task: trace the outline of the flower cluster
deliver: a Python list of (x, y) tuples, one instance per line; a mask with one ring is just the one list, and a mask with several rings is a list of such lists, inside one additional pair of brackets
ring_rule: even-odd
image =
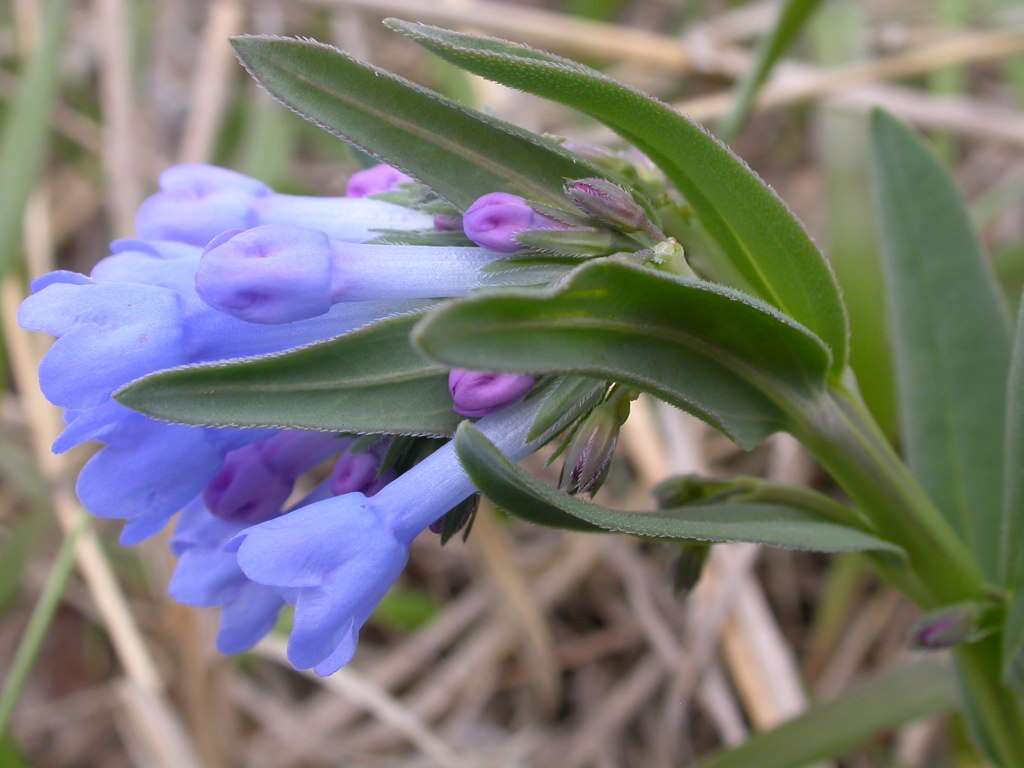
[[(18, 313), (22, 327), (57, 337), (39, 368), (42, 390), (65, 414), (66, 428), (53, 447), (59, 453), (89, 441), (101, 444), (78, 477), (77, 492), (84, 506), (96, 516), (125, 520), (121, 541), (130, 545), (156, 534), (177, 514), (171, 546), (178, 559), (169, 592), (182, 603), (221, 609), (218, 648), (227, 654), (246, 650), (272, 629), (284, 604), (296, 609), (288, 656), (297, 667), (329, 675), (353, 657), (360, 628), (404, 567), (412, 540), (475, 491), (447, 443), (398, 474), (384, 438), (376, 442), (326, 432), (196, 427), (156, 421), (120, 405), (111, 395), (135, 379), (173, 367), (275, 353), (341, 335), (380, 319), (419, 308), (428, 300), (460, 296), (491, 283), (490, 265), (514, 249), (516, 230), (556, 225), (523, 215), (524, 201), (504, 195), (497, 210), (486, 199), (465, 214), (465, 236), (480, 246), (440, 247), (373, 243), (378, 231), (414, 231), (455, 225), (375, 197), (412, 181), (392, 167), (378, 166), (352, 176), (345, 198), (321, 198), (277, 194), (262, 183), (229, 170), (203, 165), (180, 165), (161, 175), (159, 190), (138, 209), (135, 240), (117, 241), (89, 275), (59, 270), (38, 280)], [(533, 377), (454, 370), (449, 381), (454, 411), (480, 420), (479, 427), (511, 458), (523, 457), (533, 404), (519, 402), (534, 383)]]

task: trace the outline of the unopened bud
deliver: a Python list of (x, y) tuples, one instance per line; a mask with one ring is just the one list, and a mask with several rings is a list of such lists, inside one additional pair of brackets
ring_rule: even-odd
[(949, 606), (924, 616), (915, 623), (911, 630), (912, 643), (915, 648), (926, 650), (936, 650), (950, 648), (963, 643), (975, 642), (986, 634), (982, 626), (982, 620), (985, 612), (983, 606), (977, 603), (962, 603)]
[(626, 232), (645, 232), (658, 241), (664, 237), (649, 220), (645, 211), (635, 200), (631, 194), (614, 183), (598, 178), (587, 178), (568, 182), (564, 188), (565, 194), (582, 212), (599, 221)]
[(346, 187), (346, 197), (359, 198), (391, 192), (402, 185), (414, 182), (412, 178), (392, 166), (385, 164), (379, 164), (355, 173), (349, 178)]
[(468, 238), (482, 247), (501, 253), (511, 253), (522, 249), (517, 239), (520, 234), (529, 230), (546, 229), (563, 229), (566, 225), (538, 212), (524, 198), (506, 193), (495, 192), (481, 196), (468, 208), (463, 216), (463, 229)]
[(597, 491), (606, 479), (617, 443), (619, 432), (629, 413), (629, 399), (621, 390), (595, 409), (583, 420), (570, 439), (560, 478), (560, 489), (572, 494), (586, 493), (591, 495)]
[(449, 376), (449, 388), (452, 398), (454, 412), (469, 418), (479, 418), (505, 407), (518, 400), (533, 387), (535, 380), (533, 376), (504, 373), (475, 371), (457, 368), (451, 370)]

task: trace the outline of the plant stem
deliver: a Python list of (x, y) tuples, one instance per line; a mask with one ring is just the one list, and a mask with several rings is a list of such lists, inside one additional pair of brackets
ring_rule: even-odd
[(1015, 692), (1002, 683), (1000, 672), (1000, 636), (996, 635), (980, 642), (961, 646), (955, 652), (962, 691), (963, 713), (976, 740), (987, 757), (996, 764), (1008, 768), (1024, 765), (1024, 713)]
[[(790, 411), (794, 432), (871, 520), (881, 535), (905, 549), (913, 575), (925, 591), (914, 589), (908, 594), (927, 610), (960, 601), (985, 597), (985, 581), (975, 560), (894, 451), (858, 396), (842, 387), (834, 386), (818, 401)], [(1009, 768), (1024, 765), (1024, 713), (1013, 691), (1001, 682), (1001, 639), (998, 635), (976, 643), (961, 646), (955, 651), (962, 688), (963, 710), (980, 746), (996, 764)]]
[(921, 607), (928, 609), (955, 602), (979, 598), (983, 593), (984, 585), (980, 569), (965, 546), (921, 488), (909, 470), (892, 448), (866, 408), (856, 395), (836, 385), (817, 401), (790, 414), (794, 422), (794, 433), (831, 474), (872, 522), (882, 536), (902, 547), (906, 552), (912, 569), (929, 589), (932, 597)]

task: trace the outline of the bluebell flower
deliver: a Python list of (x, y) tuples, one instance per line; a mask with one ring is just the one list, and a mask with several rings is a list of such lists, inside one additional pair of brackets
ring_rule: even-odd
[(504, 256), (475, 247), (442, 247), (360, 244), (330, 239), (324, 232), (299, 226), (267, 225), (236, 232), (226, 232), (211, 241), (203, 255), (196, 279), (197, 290), (206, 302), (220, 310), (253, 323), (282, 323), (320, 316), (340, 302), (457, 297), (498, 281), (486, 268)]
[[(288, 593), (295, 602), (295, 619), (288, 650), (290, 662), (299, 669), (313, 668), (320, 675), (329, 675), (350, 661), (355, 652), (360, 630), (382, 597), (404, 569), (413, 539), (475, 490), (460, 464), (450, 442), (371, 496), (356, 492), (315, 503), (240, 532), (227, 546), (237, 551), (237, 563), (250, 581)], [(488, 416), (477, 425), (510, 459), (518, 460), (530, 451), (525, 438), (537, 407), (530, 401)]]
[(66, 410), (67, 428), (54, 447), (61, 452), (91, 439), (105, 446), (89, 460), (79, 477), (76, 490), (84, 506), (96, 516), (129, 520), (122, 534), (123, 543), (134, 543), (158, 531), (175, 512), (203, 491), (229, 453), (273, 433), (263, 430), (208, 429), (157, 422), (111, 401), (112, 392), (136, 378), (171, 367), (281, 351), (328, 338), (413, 306), (407, 303), (356, 302), (336, 306), (324, 315), (300, 322), (270, 326), (254, 325), (218, 311), (204, 302), (195, 291), (195, 276), (200, 260), (200, 249), (176, 243), (124, 241), (113, 244), (112, 255), (98, 263), (89, 277), (71, 272), (54, 272), (38, 280), (19, 310), (19, 322), (28, 330), (46, 332), (58, 337), (41, 362), (39, 382), (46, 397)]
[(397, 476), (393, 469), (381, 470), (381, 461), (388, 445), (387, 440), (363, 451), (354, 451), (350, 448), (340, 455), (334, 467), (328, 482), (332, 494), (339, 495), (357, 492), (369, 497), (375, 495)]
[(113, 244), (113, 254), (97, 264), (90, 277), (71, 272), (51, 273), (33, 284), (33, 292), (19, 308), (19, 323), (27, 330), (47, 333), (58, 338), (44, 358), (40, 370), (40, 384), (48, 399), (61, 407), (76, 409), (103, 404), (118, 387), (154, 371), (190, 363), (206, 362), (281, 351), (335, 336), (414, 305), (395, 302), (362, 302), (339, 305), (316, 318), (271, 328), (246, 322), (212, 308), (195, 292), (196, 272), (200, 263), (200, 249), (175, 244), (126, 241)]
[(289, 223), (320, 230), (337, 239), (358, 242), (374, 239), (377, 230), (414, 230), (432, 228), (431, 216), (383, 201), (353, 197), (312, 197), (277, 194), (261, 182), (231, 170), (203, 164), (183, 164), (168, 169), (160, 175), (160, 190), (143, 202), (136, 216), (136, 233), (141, 239), (175, 241), (203, 246), (223, 231), (243, 229), (266, 224)]
[(240, 569), (234, 554), (224, 549), (225, 543), (244, 529), (245, 523), (227, 521), (210, 513), (200, 499), (196, 499), (181, 513), (171, 541), (171, 548), (178, 560), (167, 591), (176, 601), (192, 606), (221, 608), (221, 618), (216, 643), (221, 653), (234, 654), (251, 648), (273, 628), (285, 601), (278, 590), (250, 581)]

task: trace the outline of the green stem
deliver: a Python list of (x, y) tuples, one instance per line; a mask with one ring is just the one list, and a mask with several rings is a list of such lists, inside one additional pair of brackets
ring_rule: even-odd
[[(857, 395), (837, 385), (812, 404), (789, 409), (794, 432), (864, 512), (881, 535), (905, 549), (915, 582), (926, 589), (909, 591), (909, 595), (927, 610), (960, 601), (983, 599), (986, 593), (984, 579), (974, 558), (919, 485), (908, 468), (896, 454)], [(956, 655), (963, 693), (964, 710), (979, 744), (996, 764), (1008, 768), (1024, 765), (1024, 713), (1013, 691), (1002, 683), (999, 635), (980, 642), (958, 647)]]
[(989, 758), (997, 765), (1009, 768), (1024, 766), (1024, 713), (1014, 691), (1002, 683), (1000, 672), (1000, 637), (996, 635), (980, 642), (958, 647), (955, 652), (964, 702), (963, 712), (975, 739)]
[(909, 470), (892, 448), (859, 398), (839, 387), (833, 387), (821, 398), (807, 407), (791, 411), (795, 434), (830, 473), (872, 522), (880, 534), (905, 549), (912, 569), (929, 589), (932, 597), (923, 608), (934, 608), (945, 604), (980, 598), (984, 587), (981, 572), (968, 550), (921, 488)]

